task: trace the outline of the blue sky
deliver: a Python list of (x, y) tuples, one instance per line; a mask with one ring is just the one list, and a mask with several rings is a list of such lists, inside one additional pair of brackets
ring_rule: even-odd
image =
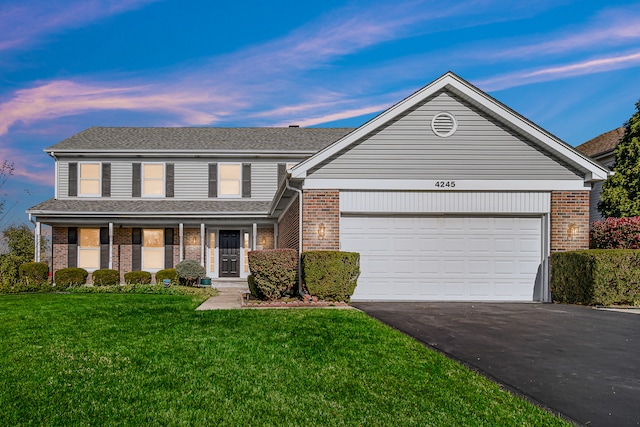
[(538, 0), (534, 2), (497, 0), (461, 1), (382, 0), (354, 1), (295, 1), (285, 0), (226, 2), (198, 0), (2, 0), (0, 6), (0, 159), (15, 163), (15, 175), (1, 188), (7, 203), (0, 225), (26, 221), (25, 209), (53, 196), (53, 161), (41, 150), (91, 126), (357, 126), (450, 69), (571, 145), (576, 145), (623, 124), (635, 110), (634, 105), (640, 98), (640, 2), (631, 1)]

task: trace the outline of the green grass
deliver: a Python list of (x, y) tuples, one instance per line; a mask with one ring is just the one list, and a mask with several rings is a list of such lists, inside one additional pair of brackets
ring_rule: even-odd
[(563, 421), (506, 392), (489, 381), (357, 311), (320, 309), (193, 311), (202, 298), (185, 296), (118, 294), (39, 294), (0, 296), (0, 425), (57, 425), (62, 426), (103, 425), (141, 425), (312, 426), (316, 425), (343, 426), (564, 425)]

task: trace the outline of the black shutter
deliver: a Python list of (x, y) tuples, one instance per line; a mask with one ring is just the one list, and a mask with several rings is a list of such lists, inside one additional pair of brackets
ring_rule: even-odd
[(174, 163), (167, 163), (165, 169), (166, 169), (165, 174), (165, 196), (170, 198), (174, 197)]
[(213, 197), (213, 198), (217, 197), (217, 163), (209, 163), (208, 180), (208, 197)]
[(283, 179), (286, 173), (286, 164), (282, 163), (279, 163), (278, 166), (278, 176), (277, 181), (279, 186), (280, 183)]
[(68, 197), (74, 197), (78, 195), (77, 189), (78, 187), (78, 170), (77, 163), (73, 162), (68, 164)]
[(132, 228), (132, 271), (141, 271), (141, 258), (142, 230), (139, 228)]
[(251, 164), (244, 163), (246, 164), (242, 164), (242, 197), (245, 198), (251, 197)]
[(102, 197), (111, 197), (111, 163), (102, 163)]
[(164, 268), (173, 268), (173, 256), (174, 234), (174, 228), (166, 228), (164, 231), (165, 249), (164, 253), (165, 257), (164, 264)]
[(77, 267), (77, 236), (78, 232), (77, 228), (71, 227), (68, 230), (68, 267)]
[(109, 264), (109, 229), (106, 227), (100, 227), (100, 269), (104, 269), (108, 268)]
[(132, 197), (141, 197), (141, 163), (132, 163)]

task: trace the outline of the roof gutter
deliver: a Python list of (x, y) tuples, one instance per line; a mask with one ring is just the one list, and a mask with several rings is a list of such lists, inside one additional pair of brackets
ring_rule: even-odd
[(298, 264), (298, 291), (300, 295), (303, 295), (304, 293), (302, 285), (302, 273), (301, 258), (303, 243), (302, 215), (303, 211), (302, 200), (302, 190), (296, 188), (291, 186), (288, 176), (285, 181), (285, 185), (287, 189), (294, 191), (298, 193), (299, 203), (299, 210), (298, 215), (299, 223), (298, 250), (299, 257)]

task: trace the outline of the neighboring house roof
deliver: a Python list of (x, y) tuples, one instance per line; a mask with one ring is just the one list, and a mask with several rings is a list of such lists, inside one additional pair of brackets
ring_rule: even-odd
[(625, 131), (625, 127), (620, 127), (607, 132), (606, 132), (576, 147), (577, 150), (584, 154), (594, 158), (607, 154), (613, 151), (624, 135)]
[(605, 180), (609, 174), (608, 170), (590, 158), (579, 153), (572, 147), (517, 113), (487, 94), (451, 72), (447, 72), (439, 78), (393, 106), (363, 125), (292, 168), (290, 172), (293, 179), (305, 179), (309, 171), (366, 137), (376, 130), (403, 114), (412, 108), (443, 90), (448, 90), (477, 106), (484, 111), (539, 145), (542, 148), (583, 173), (586, 182)]
[(48, 153), (81, 152), (102, 152), (111, 151), (118, 152), (155, 151), (183, 151), (187, 150), (200, 151), (242, 151), (293, 152), (316, 152), (346, 135), (354, 129), (348, 128), (302, 128), (296, 127), (248, 128), (182, 127), (160, 128), (115, 127), (92, 127), (45, 149)]
[(96, 213), (102, 216), (121, 216), (128, 214), (151, 216), (168, 216), (178, 214), (191, 214), (198, 217), (209, 216), (220, 217), (222, 213), (236, 216), (247, 215), (263, 215), (267, 214), (271, 201), (231, 200), (171, 200), (167, 199), (147, 200), (104, 200), (88, 199), (84, 200), (72, 199), (50, 199), (31, 208), (29, 212), (36, 215), (43, 214), (49, 216), (58, 214), (62, 215), (81, 214), (85, 217)]

